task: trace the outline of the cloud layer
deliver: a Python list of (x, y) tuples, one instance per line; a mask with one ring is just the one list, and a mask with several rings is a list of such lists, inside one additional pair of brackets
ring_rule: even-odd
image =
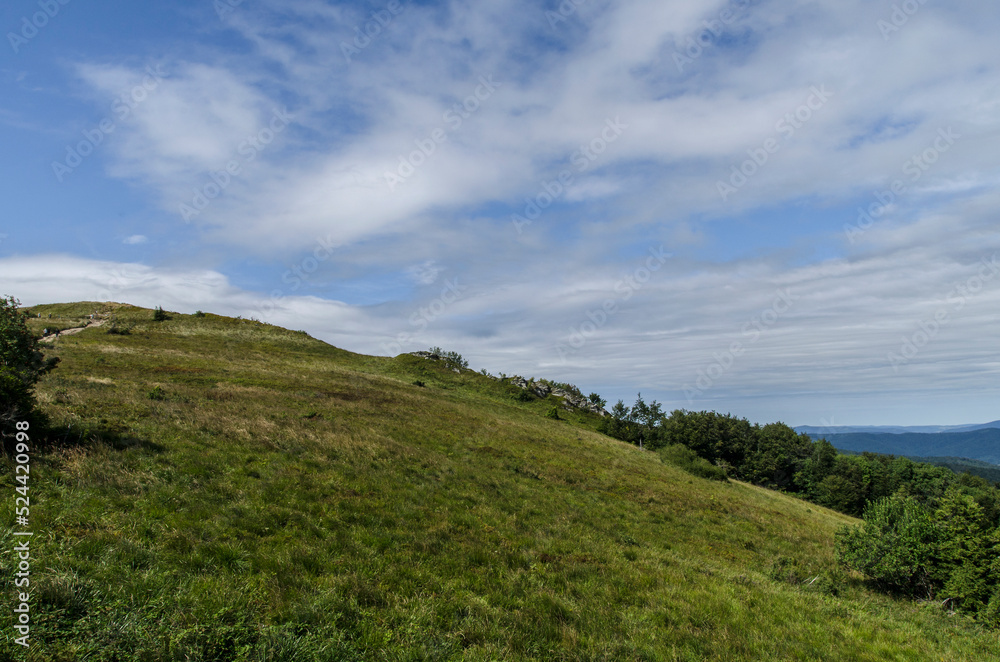
[(0, 260), (3, 281), (27, 301), (109, 298), (142, 304), (250, 315), (309, 332), (349, 349), (383, 354), (441, 345), (457, 349), (482, 368), (569, 380), (631, 401), (638, 389), (672, 407), (726, 409), (761, 420), (780, 418), (796, 423), (963, 423), (991, 419), (998, 368), (990, 332), (1000, 290), (995, 271), (1000, 89), (995, 40), (1000, 10), (987, 2), (905, 4), (792, 0), (714, 2), (621, 0), (544, 6), (515, 0), (372, 6), (272, 0), (204, 19), (199, 47), (166, 49), (153, 61), (80, 61), (72, 72), (95, 99), (116, 98), (157, 77), (106, 146), (106, 177), (127, 182), (145, 197), (151, 226), (121, 232), (117, 243), (147, 251), (145, 263), (41, 254)]

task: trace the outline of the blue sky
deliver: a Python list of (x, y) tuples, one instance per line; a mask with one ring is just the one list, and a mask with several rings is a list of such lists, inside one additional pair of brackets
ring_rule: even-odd
[(28, 303), (107, 299), (192, 313), (196, 308), (298, 328), (351, 351), (384, 355), (439, 345), (463, 353), (475, 368), (555, 379), (631, 403), (637, 391), (672, 408), (725, 410), (754, 420), (823, 425), (972, 423), (1000, 419), (998, 178), (1000, 137), (1000, 6), (990, 2), (815, 0), (476, 2), (191, 1), (151, 6), (123, 2), (11, 0), (0, 11), (0, 145), (5, 220), (0, 227), (0, 290)]

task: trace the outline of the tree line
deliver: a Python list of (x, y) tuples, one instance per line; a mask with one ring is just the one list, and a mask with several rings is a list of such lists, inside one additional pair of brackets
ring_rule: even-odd
[(980, 477), (900, 457), (870, 453), (843, 455), (824, 439), (815, 441), (782, 423), (752, 424), (746, 419), (716, 412), (676, 410), (667, 414), (655, 400), (647, 404), (640, 394), (631, 409), (620, 400), (599, 427), (605, 434), (650, 450), (684, 447), (734, 479), (794, 494), (803, 499), (865, 520), (862, 525), (842, 528), (836, 535), (838, 558), (846, 567), (862, 572), (875, 587), (896, 594), (938, 600), (949, 607), (973, 613), (992, 625), (1000, 625), (1000, 491), (995, 484)]

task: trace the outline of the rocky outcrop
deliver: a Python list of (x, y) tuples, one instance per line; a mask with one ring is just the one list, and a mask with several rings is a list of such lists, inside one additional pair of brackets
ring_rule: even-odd
[[(516, 376), (509, 378), (509, 382), (519, 388), (528, 390), (539, 398), (545, 398), (552, 395), (563, 399), (563, 407), (568, 410), (579, 409), (587, 411), (603, 416), (610, 415), (601, 406), (577, 394), (558, 387), (554, 387), (545, 382), (537, 381), (530, 382), (522, 377)], [(416, 351), (408, 353), (428, 360), (438, 361), (447, 359), (438, 354), (427, 351)], [(452, 370), (457, 373), (462, 372), (454, 366)]]
[(544, 382), (535, 381), (529, 383), (526, 379), (519, 377), (514, 377), (509, 381), (520, 388), (529, 390), (541, 399), (553, 395), (563, 399), (565, 409), (581, 409), (604, 416), (609, 415), (602, 407), (581, 396), (561, 388), (551, 386)]

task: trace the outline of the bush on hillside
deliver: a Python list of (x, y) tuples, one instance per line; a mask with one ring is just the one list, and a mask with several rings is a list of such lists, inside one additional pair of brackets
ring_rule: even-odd
[(40, 349), (39, 340), (28, 330), (26, 313), (19, 310), (19, 302), (11, 296), (0, 298), (0, 433), (6, 442), (7, 437), (11, 436), (16, 422), (35, 416), (34, 386), (43, 375), (53, 369), (58, 362), (58, 358), (45, 359)]
[(895, 495), (870, 503), (864, 510), (864, 524), (854, 527), (844, 527), (836, 533), (836, 550), (841, 563), (867, 576), (877, 587), (888, 592), (912, 596), (928, 597), (934, 594), (934, 555), (940, 540), (940, 533), (930, 515), (911, 497)]
[(1000, 538), (1000, 533), (976, 499), (957, 486), (951, 486), (935, 508), (931, 509), (910, 496), (899, 494), (873, 502), (865, 509), (863, 525), (856, 527), (843, 527), (837, 534), (837, 554), (842, 564), (866, 575), (873, 584), (889, 592), (938, 600), (945, 607), (971, 613), (990, 626), (1000, 626)]
[(693, 475), (711, 480), (723, 481), (727, 480), (726, 470), (712, 464), (687, 447), (681, 444), (675, 444), (660, 448), (658, 453), (662, 461), (685, 471)]
[(453, 351), (445, 351), (436, 346), (428, 350), (431, 354), (435, 354), (442, 358), (448, 366), (468, 369), (469, 363), (460, 353)]

